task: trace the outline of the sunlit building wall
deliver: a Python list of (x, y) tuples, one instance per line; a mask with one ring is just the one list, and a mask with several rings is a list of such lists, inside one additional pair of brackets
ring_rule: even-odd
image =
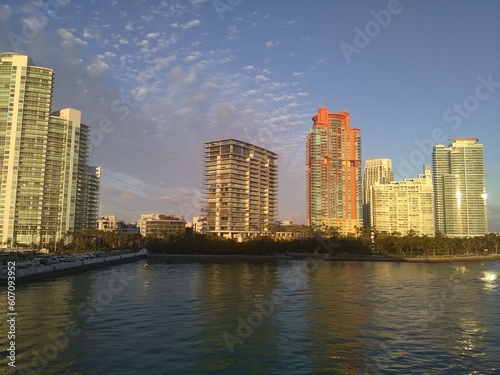
[(435, 226), (436, 232), (451, 237), (467, 237), (482, 236), (487, 233), (487, 213), (484, 162), (484, 152), (482, 144), (477, 143), (478, 138), (454, 138), (448, 148), (441, 144), (435, 146), (433, 152), (433, 175), (435, 198)]
[(99, 216), (100, 190), (101, 169), (100, 166), (88, 166), (83, 170), (82, 181), (83, 186), (81, 190), (82, 199), (80, 203), (81, 205), (81, 209), (76, 211), (79, 213), (78, 217), (78, 221), (83, 229), (96, 229)]
[(359, 129), (350, 127), (350, 117), (349, 112), (343, 111), (336, 113), (329, 113), (327, 107), (320, 107), (317, 114), (312, 118), (313, 125), (306, 141), (307, 187), (307, 214), (308, 224), (316, 229), (322, 229), (326, 227), (335, 227), (341, 234), (356, 233), (362, 225), (362, 201), (361, 154), (361, 133)]
[(390, 183), (394, 180), (394, 176), (392, 168), (392, 163), (391, 159), (375, 158), (377, 159), (369, 159), (365, 161), (365, 164), (363, 180), (363, 218), (364, 226), (370, 228), (373, 223), (373, 219), (371, 207), (371, 203), (372, 187), (375, 183), (386, 184)]
[(277, 185), (277, 175), (276, 154), (259, 146), (233, 139), (215, 141), (204, 143), (204, 172), (206, 232), (230, 238), (241, 238), (251, 236), (256, 236), (268, 233), (275, 220)]
[(143, 237), (154, 238), (167, 238), (170, 236), (181, 235), (185, 233), (186, 221), (181, 217), (173, 215), (156, 214), (142, 214), (138, 224), (140, 228), (140, 233)]
[(375, 230), (379, 232), (393, 233), (396, 232), (402, 235), (413, 233), (417, 235), (421, 235), (434, 236), (434, 222), (433, 187), (430, 166), (424, 166), (424, 172), (415, 178), (407, 178), (402, 181), (395, 181), (388, 183), (375, 182), (372, 186), (371, 202), (372, 214), (372, 225)]
[(0, 53), (0, 164), (2, 168), (0, 178), (0, 227), (1, 241), (3, 245), (18, 243), (28, 244), (43, 243), (60, 239), (70, 232), (77, 230), (78, 206), (79, 191), (84, 187), (82, 169), (87, 164), (88, 150), (88, 129), (82, 124), (80, 111), (69, 108), (51, 113), (51, 104), (54, 74), (51, 69), (36, 66), (28, 56), (10, 52)]
[(98, 221), (97, 222), (97, 229), (103, 231), (108, 231), (115, 232), (117, 229), (117, 216), (115, 215), (102, 215), (104, 216), (100, 216)]

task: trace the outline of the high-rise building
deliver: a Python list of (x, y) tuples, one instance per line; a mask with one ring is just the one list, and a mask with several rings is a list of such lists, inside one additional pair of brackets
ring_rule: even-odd
[(361, 168), (361, 134), (360, 129), (350, 127), (350, 115), (346, 110), (336, 113), (329, 113), (327, 107), (320, 107), (317, 114), (312, 118), (313, 125), (307, 139), (306, 147), (307, 151), (307, 210), (308, 224), (317, 230), (326, 227), (334, 227), (342, 234), (355, 233), (362, 225), (362, 191)]
[(86, 180), (82, 181), (83, 188), (81, 194), (82, 199), (78, 201), (79, 205), (77, 211), (78, 224), (76, 230), (89, 229), (98, 229), (99, 208), (101, 168), (98, 166), (86, 166), (86, 172), (81, 171)]
[(421, 235), (434, 236), (434, 226), (433, 187), (430, 166), (426, 165), (422, 174), (415, 178), (407, 178), (402, 181), (393, 181), (389, 183), (375, 182), (372, 186), (371, 198), (372, 226), (376, 231), (390, 233), (396, 232), (405, 235), (411, 232), (417, 235)]
[(206, 232), (213, 233), (230, 238), (238, 238), (266, 234), (274, 223), (275, 217), (277, 186), (277, 175), (276, 154), (261, 147), (234, 139), (226, 139), (204, 143), (204, 176)]
[(51, 113), (51, 105), (54, 75), (51, 69), (36, 66), (28, 56), (10, 52), (0, 53), (0, 164), (2, 168), (0, 175), (0, 232), (2, 244), (19, 243), (30, 244), (54, 241), (77, 229), (79, 210), (85, 202), (78, 205), (79, 193), (85, 186), (84, 168), (88, 157), (88, 128), (82, 124), (80, 111), (69, 108)]
[(100, 209), (100, 192), (101, 170), (101, 166), (88, 166), (88, 196), (87, 203), (88, 213), (86, 219), (87, 224), (86, 225), (86, 229), (92, 229), (96, 227), (96, 222), (99, 215)]
[(394, 179), (391, 159), (386, 159), (378, 158), (376, 159), (370, 159), (365, 161), (363, 184), (363, 218), (364, 226), (369, 228), (372, 226), (373, 220), (371, 206), (372, 185), (376, 183), (383, 184), (390, 184)]
[(433, 152), (433, 176), (435, 200), (435, 226), (436, 232), (451, 237), (467, 237), (482, 236), (487, 233), (487, 214), (484, 163), (484, 153), (482, 144), (477, 143), (478, 138), (453, 138), (451, 144), (447, 147), (441, 144), (435, 146)]

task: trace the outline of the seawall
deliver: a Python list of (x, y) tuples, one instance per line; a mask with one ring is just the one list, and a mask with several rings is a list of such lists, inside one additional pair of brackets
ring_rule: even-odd
[[(91, 259), (87, 259), (71, 262), (65, 262), (53, 264), (45, 266), (40, 265), (24, 269), (18, 268), (16, 266), (15, 275), (16, 284), (22, 282), (44, 278), (49, 278), (72, 274), (98, 268), (105, 267), (116, 264), (135, 261), (149, 257), (146, 249), (143, 249), (138, 252), (130, 253), (125, 253), (118, 255), (113, 255)], [(8, 269), (2, 269), (0, 276), (0, 280), (5, 281), (8, 279)]]

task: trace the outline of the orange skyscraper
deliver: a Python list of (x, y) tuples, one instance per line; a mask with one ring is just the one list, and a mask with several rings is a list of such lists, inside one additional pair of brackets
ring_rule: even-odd
[(317, 114), (312, 118), (313, 125), (307, 139), (306, 149), (307, 153), (307, 187), (308, 209), (308, 224), (317, 230), (328, 227), (337, 229), (341, 234), (356, 233), (357, 229), (362, 227), (362, 188), (361, 165), (361, 134), (360, 129), (350, 127), (350, 113), (344, 110), (337, 113), (329, 113), (327, 107), (320, 107)]

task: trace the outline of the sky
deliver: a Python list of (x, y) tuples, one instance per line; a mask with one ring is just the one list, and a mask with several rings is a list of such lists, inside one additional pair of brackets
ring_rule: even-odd
[(188, 220), (201, 213), (203, 143), (219, 139), (234, 138), (264, 147), (278, 154), (278, 219), (306, 223), (306, 179), (305, 140), (319, 106), (327, 106), (331, 112), (350, 111), (351, 125), (362, 130), (362, 158), (391, 158), (396, 179), (418, 176), (425, 164), (431, 164), (432, 147), (438, 143), (449, 144), (448, 138), (475, 137), (484, 145), (489, 231), (500, 232), (500, 21), (500, 1), (426, 0), (359, 0), (214, 0), (124, 1), (4, 1), (0, 8), (0, 50), (28, 54), (37, 65), (53, 69), (56, 74), (52, 110), (70, 107), (82, 111), (83, 122), (91, 127), (90, 165), (101, 165), (101, 215), (116, 214), (119, 220), (134, 222), (144, 213), (180, 214)]

